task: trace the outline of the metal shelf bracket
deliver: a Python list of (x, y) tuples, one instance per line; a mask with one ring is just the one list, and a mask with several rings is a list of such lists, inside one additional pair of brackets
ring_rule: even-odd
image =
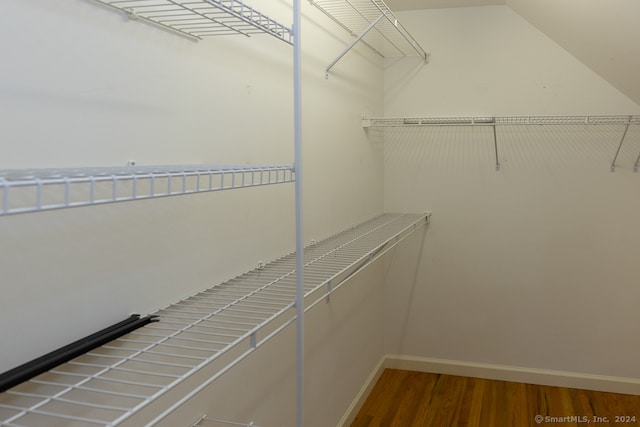
[(356, 39), (325, 69), (325, 77), (333, 66), (349, 51), (358, 43), (362, 43), (382, 57), (415, 56), (421, 57), (424, 62), (428, 64), (430, 56), (401, 24), (383, 0), (309, 0), (310, 4), (318, 9)]
[(499, 161), (498, 150), (497, 135), (496, 131), (495, 120), (493, 120), (493, 127), (492, 125), (493, 131), (494, 142), (495, 162), (495, 169), (496, 171), (500, 171), (501, 169)]
[(615, 164), (623, 144), (633, 116), (629, 116), (629, 120), (625, 127), (624, 131), (616, 152), (612, 161), (610, 168), (610, 172), (615, 172)]
[(329, 72), (333, 66), (357, 44), (361, 41), (363, 37), (373, 29), (384, 16), (384, 14), (380, 14), (375, 20), (371, 22), (367, 28), (359, 35), (356, 38), (352, 43), (348, 46), (329, 64), (325, 70), (325, 79), (328, 79)]

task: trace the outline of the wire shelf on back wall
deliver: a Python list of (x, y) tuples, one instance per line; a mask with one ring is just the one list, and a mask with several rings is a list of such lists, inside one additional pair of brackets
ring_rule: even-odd
[[(62, 426), (87, 427), (120, 425), (137, 414), (136, 425), (154, 425), (296, 320), (294, 305), (296, 292), (296, 257), (293, 253), (154, 312), (159, 322), (146, 325), (0, 394), (0, 425), (9, 427)], [(304, 253), (306, 311), (325, 301), (353, 275), (369, 263), (426, 224), (431, 214), (384, 214), (307, 247)], [(164, 412), (141, 414), (142, 409), (161, 396), (173, 402)], [(177, 386), (187, 381), (201, 381), (206, 378), (204, 382), (189, 383), (189, 394)], [(204, 371), (199, 380), (193, 377), (195, 373)]]
[[(629, 137), (631, 128), (636, 130), (640, 128), (640, 115), (602, 115), (580, 116), (560, 115), (556, 116), (459, 116), (437, 117), (403, 117), (381, 118), (362, 117), (362, 128), (393, 128), (466, 127), (479, 127), (492, 128), (492, 139), (495, 158), (495, 168), (498, 172), (501, 168), (499, 150), (499, 134), (496, 129), (501, 128), (505, 130), (521, 128), (543, 128), (547, 126), (552, 129), (574, 128), (590, 134), (595, 133), (597, 129), (607, 129), (608, 133), (607, 137), (617, 142), (616, 149), (609, 167), (611, 172), (615, 172), (618, 159), (622, 149)], [(640, 152), (638, 154), (633, 165), (633, 171), (637, 173), (640, 167)], [(512, 133), (504, 132), (512, 136)]]
[(200, 39), (207, 36), (230, 35), (242, 35), (249, 36), (253, 34), (265, 33), (275, 37), (289, 44), (294, 43), (291, 29), (247, 5), (241, 0), (91, 0), (124, 13), (134, 20), (140, 19), (189, 37)]
[(121, 167), (75, 168), (19, 170), (0, 170), (0, 215), (21, 213), (153, 198), (293, 182), (295, 178), (293, 166), (210, 165), (143, 166)]

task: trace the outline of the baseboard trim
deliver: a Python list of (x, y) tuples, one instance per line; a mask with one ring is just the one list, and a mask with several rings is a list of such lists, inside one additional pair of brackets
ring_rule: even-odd
[(354, 420), (368, 396), (385, 369), (397, 369), (498, 380), (600, 391), (636, 395), (640, 395), (640, 379), (597, 375), (560, 371), (529, 368), (442, 359), (386, 354), (380, 361), (373, 370), (360, 390), (344, 414), (337, 427), (349, 427)]
[(352, 423), (369, 395), (385, 369), (386, 358), (382, 357), (378, 363), (374, 368), (354, 399), (347, 409), (337, 426), (338, 427), (349, 427)]
[(640, 395), (640, 379), (635, 378), (616, 377), (570, 372), (528, 368), (460, 361), (397, 355), (385, 355), (384, 360), (384, 368), (400, 369), (489, 379), (582, 389), (637, 395)]

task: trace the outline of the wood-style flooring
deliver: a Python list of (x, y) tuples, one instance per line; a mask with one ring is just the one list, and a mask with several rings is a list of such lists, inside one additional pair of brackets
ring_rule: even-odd
[(361, 408), (351, 427), (415, 427), (432, 426), (437, 427), (460, 426), (498, 427), (525, 426), (640, 426), (640, 396), (582, 390), (446, 375), (399, 370), (386, 369)]

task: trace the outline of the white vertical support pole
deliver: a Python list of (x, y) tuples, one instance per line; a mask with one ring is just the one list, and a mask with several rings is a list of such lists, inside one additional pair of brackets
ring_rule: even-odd
[(304, 423), (304, 258), (302, 188), (303, 179), (302, 166), (302, 133), (301, 84), (301, 7), (300, 0), (293, 0), (293, 23), (292, 27), (293, 45), (293, 76), (294, 86), (293, 90), (294, 96), (294, 147), (295, 195), (296, 248), (296, 295), (295, 299), (296, 313), (296, 388), (297, 392), (296, 419), (296, 427), (303, 427)]

